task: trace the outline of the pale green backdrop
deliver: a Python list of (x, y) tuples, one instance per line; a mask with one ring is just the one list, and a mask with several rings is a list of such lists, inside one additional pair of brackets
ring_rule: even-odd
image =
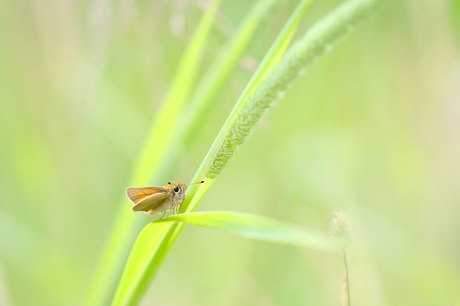
[[(197, 210), (230, 210), (255, 213), (326, 231), (334, 210), (342, 208), (349, 213), (357, 238), (350, 250), (349, 273), (352, 305), (460, 305), (460, 44), (460, 1), (406, 1), (388, 0), (328, 55), (312, 66), (265, 117), (247, 143), (238, 150)], [(5, 0), (0, 2), (0, 305), (82, 305), (131, 175), (131, 169), (183, 51), (203, 13), (204, 1), (110, 1)], [(141, 305), (340, 305), (343, 270), (342, 257), (309, 250), (254, 241), (188, 225), (165, 261)], [(170, 181), (189, 182), (261, 58), (296, 5), (296, 1), (280, 1), (263, 21), (241, 62), (219, 95), (193, 143), (176, 166)], [(201, 64), (205, 72), (251, 6), (248, 1), (223, 1)], [(316, 0), (300, 25), (298, 36), (342, 1)]]

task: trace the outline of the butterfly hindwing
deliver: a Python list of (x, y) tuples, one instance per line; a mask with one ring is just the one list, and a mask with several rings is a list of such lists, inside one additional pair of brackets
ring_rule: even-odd
[(149, 196), (143, 199), (133, 206), (132, 209), (133, 212), (140, 211), (148, 212), (154, 210), (154, 211), (160, 209), (161, 211), (161, 207), (167, 202), (169, 196), (167, 192), (160, 192)]

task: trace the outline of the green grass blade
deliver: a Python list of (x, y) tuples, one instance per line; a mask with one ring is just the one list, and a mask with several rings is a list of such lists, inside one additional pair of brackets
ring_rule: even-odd
[(299, 23), (314, 0), (301, 0), (282, 29), (274, 42), (263, 59), (259, 67), (247, 85), (237, 104), (241, 101), (246, 101), (248, 97), (262, 81), (280, 61), (291, 41), (297, 29)]
[(173, 223), (178, 222), (187, 223), (198, 226), (230, 233), (253, 239), (311, 248), (317, 250), (340, 253), (340, 248), (337, 242), (330, 236), (310, 229), (306, 229), (269, 218), (252, 214), (226, 211), (186, 213), (159, 220), (148, 224), (141, 233), (133, 248), (118, 288), (114, 301), (112, 306), (127, 305), (136, 305), (148, 287), (140, 285), (150, 283), (156, 273), (156, 269), (151, 260), (157, 253), (158, 242), (164, 241), (168, 230)]
[(326, 251), (340, 251), (335, 242), (328, 235), (309, 230), (270, 218), (265, 217), (253, 214), (227, 211), (209, 211), (205, 212), (194, 212), (175, 215), (155, 222), (160, 223), (175, 221), (188, 223), (197, 226), (227, 232), (248, 238), (272, 242), (288, 244)]
[[(260, 83), (264, 76), (268, 74), (276, 65), (285, 51), (296, 30), (301, 19), (311, 4), (313, 0), (303, 0), (297, 6), (275, 40), (243, 92), (234, 107), (200, 166), (192, 181), (200, 180), (206, 176), (207, 178), (206, 183), (199, 186), (192, 186), (188, 191), (189, 196), (185, 201), (183, 206), (186, 211), (191, 211), (195, 210), (201, 199), (209, 188), (216, 177), (207, 175), (207, 173), (216, 163), (216, 157), (223, 145), (232, 126), (235, 122), (244, 105), (247, 103), (250, 95)], [(202, 196), (194, 200), (194, 193), (200, 188)]]
[(154, 227), (146, 226), (137, 239), (130, 255), (130, 258), (135, 258), (135, 260), (128, 259), (125, 269), (122, 276), (122, 281), (119, 285), (112, 303), (112, 305), (136, 305), (143, 294), (143, 292), (139, 292), (140, 284), (145, 282), (144, 278), (146, 273), (149, 271), (149, 265), (152, 261), (154, 255), (156, 251), (171, 225), (172, 224), (164, 223)]
[[(214, 0), (203, 16), (190, 42), (185, 51), (161, 109), (153, 124), (134, 170), (130, 185), (135, 186), (148, 185), (152, 176), (157, 170), (169, 147), (168, 142), (172, 141), (171, 135), (181, 115), (180, 110), (184, 109), (184, 105), (189, 95), (198, 71), (200, 55), (213, 24), (220, 0)], [(86, 305), (104, 305), (108, 304), (113, 295), (117, 281), (127, 255), (126, 250), (130, 247), (138, 229), (135, 225), (140, 223), (142, 216), (133, 216), (130, 210), (125, 208), (130, 205), (121, 205), (115, 225), (99, 266), (88, 296), (86, 301)], [(127, 203), (126, 199), (123, 204)]]

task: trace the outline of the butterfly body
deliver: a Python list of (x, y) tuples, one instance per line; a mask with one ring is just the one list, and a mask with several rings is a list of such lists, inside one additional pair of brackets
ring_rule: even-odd
[[(185, 198), (187, 185), (179, 183), (175, 184), (168, 183), (167, 185), (160, 187), (128, 187), (125, 192), (128, 198), (134, 205), (132, 208), (133, 212), (141, 211), (151, 215), (155, 215), (163, 212), (162, 219), (168, 210), (169, 211), (168, 216), (172, 214), (176, 214), (178, 210), (181, 206)], [(197, 183), (202, 183), (202, 181)]]

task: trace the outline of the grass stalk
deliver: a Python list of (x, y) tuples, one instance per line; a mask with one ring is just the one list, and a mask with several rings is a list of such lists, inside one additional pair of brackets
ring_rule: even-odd
[(329, 229), (329, 233), (334, 236), (338, 239), (341, 245), (344, 262), (344, 275), (342, 283), (342, 306), (351, 306), (350, 297), (349, 274), (348, 271), (348, 255), (347, 250), (353, 242), (354, 238), (354, 233), (352, 229), (350, 220), (349, 220), (348, 216), (342, 209), (334, 213), (334, 217), (330, 224)]
[(343, 298), (344, 296), (342, 303), (345, 306), (351, 306), (350, 295), (349, 277), (348, 274), (348, 257), (345, 248), (342, 248), (343, 252), (344, 264), (345, 269), (344, 274), (344, 285), (345, 287), (343, 291)]

